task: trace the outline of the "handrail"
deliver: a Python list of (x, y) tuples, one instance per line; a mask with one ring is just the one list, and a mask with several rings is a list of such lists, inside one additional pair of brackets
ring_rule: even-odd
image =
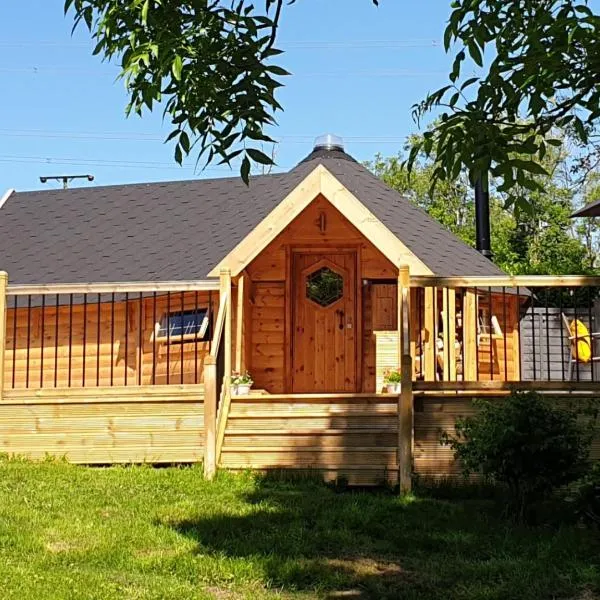
[(464, 287), (546, 287), (600, 287), (600, 276), (582, 276), (574, 275), (552, 276), (515, 276), (502, 275), (498, 276), (452, 277), (420, 276), (410, 276), (410, 287), (447, 287), (451, 288)]
[(210, 356), (216, 359), (219, 349), (223, 332), (227, 310), (228, 294), (229, 293), (225, 292), (219, 303), (219, 307), (211, 344)]
[(7, 290), (7, 295), (15, 296), (30, 295), (65, 294), (113, 293), (131, 293), (176, 292), (203, 291), (219, 291), (219, 282), (210, 280), (189, 280), (184, 281), (144, 282), (80, 283), (66, 283), (34, 285), (36, 284), (8, 285)]

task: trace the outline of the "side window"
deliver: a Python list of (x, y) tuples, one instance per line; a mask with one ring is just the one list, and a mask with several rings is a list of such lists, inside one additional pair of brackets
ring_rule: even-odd
[(164, 315), (156, 326), (155, 338), (162, 341), (179, 342), (189, 340), (196, 340), (203, 341), (209, 338), (209, 312), (207, 308), (199, 308), (186, 311), (176, 311)]

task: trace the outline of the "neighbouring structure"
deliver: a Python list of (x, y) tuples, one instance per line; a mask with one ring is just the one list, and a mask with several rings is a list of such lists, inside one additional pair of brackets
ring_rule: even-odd
[[(209, 474), (217, 464), (231, 468), (309, 468), (364, 484), (396, 479), (404, 456), (405, 475), (413, 466), (422, 473), (443, 474), (453, 469), (451, 456), (436, 443), (441, 416), (449, 424), (457, 409), (439, 408), (439, 397), (423, 401), (413, 416), (413, 399), (419, 385), (457, 390), (477, 381), (495, 390), (522, 379), (521, 319), (531, 307), (532, 285), (509, 277), (346, 154), (340, 144), (319, 145), (290, 173), (253, 177), (248, 187), (238, 178), (99, 187), (7, 194), (0, 210), (0, 267), (9, 273), (10, 285), (0, 293), (8, 317), (0, 332), (0, 357), (3, 365), (0, 408), (0, 451), (37, 456), (52, 452), (81, 463), (204, 461)], [(394, 394), (383, 394), (385, 373), (403, 366), (405, 405)], [(255, 386), (249, 397), (232, 396), (231, 372), (251, 371)]]

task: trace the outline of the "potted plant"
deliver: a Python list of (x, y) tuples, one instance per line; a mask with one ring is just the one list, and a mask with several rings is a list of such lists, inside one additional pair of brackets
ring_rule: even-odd
[(401, 371), (397, 370), (386, 371), (384, 378), (384, 385), (385, 383), (387, 393), (399, 394), (401, 390)]
[(248, 371), (242, 373), (233, 373), (231, 378), (231, 382), (233, 395), (248, 395), (253, 384), (253, 381)]

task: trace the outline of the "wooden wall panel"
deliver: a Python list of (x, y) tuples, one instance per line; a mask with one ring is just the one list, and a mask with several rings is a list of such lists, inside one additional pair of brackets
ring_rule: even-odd
[(285, 286), (283, 282), (272, 283), (254, 282), (250, 299), (252, 311), (251, 333), (252, 349), (250, 356), (249, 370), (254, 380), (256, 389), (263, 389), (273, 393), (284, 393), (284, 382), (285, 312)]
[(0, 452), (41, 460), (47, 455), (65, 458), (71, 462), (88, 464), (200, 462), (203, 457), (203, 392), (201, 386), (176, 387), (153, 386), (138, 388), (134, 397), (118, 388), (99, 388), (97, 392), (82, 394), (76, 390), (60, 390), (60, 396), (43, 396), (23, 390), (8, 391), (4, 400), (0, 405)]
[[(4, 370), (6, 388), (60, 388), (134, 385), (151, 383), (162, 384), (167, 382), (167, 371), (170, 384), (202, 382), (203, 362), (208, 350), (208, 342), (178, 344), (171, 344), (168, 353), (166, 343), (152, 342), (156, 319), (158, 323), (166, 312), (169, 301), (165, 295), (157, 296), (155, 307), (152, 297), (140, 297), (132, 295), (129, 302), (119, 301), (112, 306), (105, 297), (99, 307), (94, 294), (89, 297), (87, 307), (81, 304), (53, 306), (48, 304), (42, 313), (42, 307), (9, 309), (7, 313), (7, 338)], [(182, 302), (184, 310), (193, 310), (196, 305), (196, 295), (199, 309), (209, 305), (209, 292), (171, 293), (170, 302), (172, 312), (181, 311)], [(215, 291), (212, 295), (214, 316), (218, 308), (218, 295)], [(183, 378), (181, 377), (182, 351), (183, 349)]]

